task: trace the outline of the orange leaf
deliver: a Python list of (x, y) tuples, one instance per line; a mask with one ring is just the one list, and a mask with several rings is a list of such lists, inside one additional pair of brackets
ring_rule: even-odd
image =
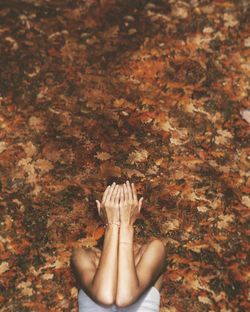
[(104, 231), (105, 233), (104, 227), (100, 226), (92, 233), (94, 234), (92, 234), (95, 240), (99, 240), (104, 234)]

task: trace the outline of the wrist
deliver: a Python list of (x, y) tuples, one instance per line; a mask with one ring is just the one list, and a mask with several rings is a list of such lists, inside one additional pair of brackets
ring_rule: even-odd
[(118, 221), (112, 221), (114, 222), (109, 222), (105, 223), (104, 228), (108, 229), (112, 229), (114, 228), (119, 230), (120, 226), (120, 222)]
[(134, 231), (135, 227), (134, 225), (121, 224), (119, 228), (121, 229), (119, 230), (124, 232), (129, 231), (129, 232)]
[(121, 239), (126, 238), (132, 238), (134, 234), (134, 227), (133, 225), (125, 224), (121, 224), (120, 227), (120, 237)]
[(122, 243), (128, 243), (133, 244), (134, 233), (134, 229), (133, 226), (122, 226), (120, 227), (119, 236), (119, 244)]
[(121, 222), (118, 220), (110, 220), (112, 221), (107, 221), (106, 220), (105, 225), (111, 224), (115, 224), (120, 226)]
[(130, 221), (120, 221), (120, 226), (127, 227), (133, 227), (134, 225), (135, 224), (128, 222)]

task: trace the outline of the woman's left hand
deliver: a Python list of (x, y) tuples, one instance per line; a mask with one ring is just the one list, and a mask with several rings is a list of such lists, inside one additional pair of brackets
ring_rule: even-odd
[(142, 204), (143, 197), (142, 196), (138, 202), (136, 190), (134, 184), (135, 183), (130, 184), (127, 180), (121, 187), (119, 206), (120, 210), (120, 218), (121, 224), (129, 225), (133, 225), (138, 217), (139, 216)]

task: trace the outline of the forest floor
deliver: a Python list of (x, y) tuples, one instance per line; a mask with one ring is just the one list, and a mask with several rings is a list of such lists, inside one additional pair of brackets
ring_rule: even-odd
[(17, 312), (36, 311), (77, 311), (77, 288), (70, 264), (71, 248), (85, 246), (96, 246), (104, 232), (96, 207), (95, 199), (100, 199), (110, 177), (115, 177), (121, 182), (127, 179), (135, 183), (138, 192), (144, 199), (141, 218), (137, 220), (136, 236), (144, 244), (150, 236), (162, 239), (167, 249), (167, 268), (161, 293), (161, 312), (204, 311), (242, 312), (250, 310), (249, 295), (249, 248), (247, 219), (250, 207), (250, 122), (249, 118), (250, 70), (250, 8), (247, 0), (161, 0), (150, 1), (142, 0), (64, 0), (1, 0), (0, 5), (0, 208), (0, 310)]

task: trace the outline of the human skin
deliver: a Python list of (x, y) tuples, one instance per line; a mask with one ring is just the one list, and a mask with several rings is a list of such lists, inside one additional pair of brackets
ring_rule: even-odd
[[(110, 240), (113, 242), (112, 248), (117, 242), (117, 250), (119, 253), (116, 259), (114, 259), (115, 251), (113, 254), (113, 259), (109, 258), (112, 262), (112, 267), (115, 268), (112, 274), (105, 283), (105, 295), (112, 298), (117, 297), (117, 304), (120, 304), (119, 300), (120, 300), (124, 297), (131, 298), (131, 293), (135, 287), (138, 287), (138, 278), (136, 272), (134, 257), (133, 238), (134, 230), (133, 225), (140, 213), (143, 197), (138, 201), (134, 182), (131, 186), (128, 180), (125, 184), (119, 185), (113, 183), (111, 187), (109, 185), (104, 193), (102, 203), (96, 200), (98, 211), (103, 220), (108, 224), (106, 230), (115, 236), (115, 238)], [(107, 258), (105, 247), (106, 232), (105, 235), (103, 250), (100, 261), (105, 257)], [(119, 239), (116, 241), (118, 225), (111, 223), (115, 222), (120, 223)], [(124, 285), (130, 285), (130, 287), (124, 287)], [(98, 279), (98, 274), (94, 279)]]
[(139, 286), (139, 281), (136, 270), (135, 263), (133, 248), (133, 242), (134, 230), (133, 225), (139, 215), (142, 204), (143, 197), (138, 201), (134, 184), (133, 182), (131, 186), (128, 180), (121, 188), (119, 205), (120, 211), (120, 219), (121, 223), (120, 227), (119, 244), (118, 271), (118, 281), (116, 297), (116, 302), (117, 306), (123, 306), (125, 301), (133, 301), (133, 296), (138, 288)]
[[(117, 225), (113, 224), (109, 224), (113, 222), (119, 222), (119, 201), (120, 187), (114, 183), (112, 185), (107, 187), (103, 195), (102, 204), (97, 199), (97, 207), (99, 212), (102, 217), (108, 224), (106, 227), (104, 240), (102, 253), (100, 259), (99, 265), (93, 280), (93, 284), (97, 286), (99, 290), (100, 299), (103, 303), (108, 304), (112, 304), (116, 293), (117, 285), (118, 263), (118, 251), (119, 233), (119, 229)], [(103, 285), (103, 287), (98, 286), (100, 285)], [(112, 267), (112, 270), (109, 269)]]
[[(138, 201), (134, 184), (128, 181), (122, 185), (117, 185), (114, 183), (106, 189), (103, 195), (102, 202), (96, 201), (99, 214), (104, 222), (108, 224), (105, 231), (103, 247), (99, 262), (97, 269), (87, 260), (89, 255), (86, 251), (73, 251), (73, 255), (74, 263), (80, 277), (83, 287), (90, 297), (98, 303), (109, 306), (115, 303), (117, 306), (124, 307), (129, 305), (136, 301), (146, 288), (154, 283), (159, 275), (163, 270), (163, 261), (165, 257), (165, 247), (161, 241), (155, 240), (148, 245), (139, 264), (135, 265), (133, 240), (134, 230), (133, 225), (140, 213), (143, 197)], [(120, 222), (120, 228), (117, 226), (116, 222)]]

